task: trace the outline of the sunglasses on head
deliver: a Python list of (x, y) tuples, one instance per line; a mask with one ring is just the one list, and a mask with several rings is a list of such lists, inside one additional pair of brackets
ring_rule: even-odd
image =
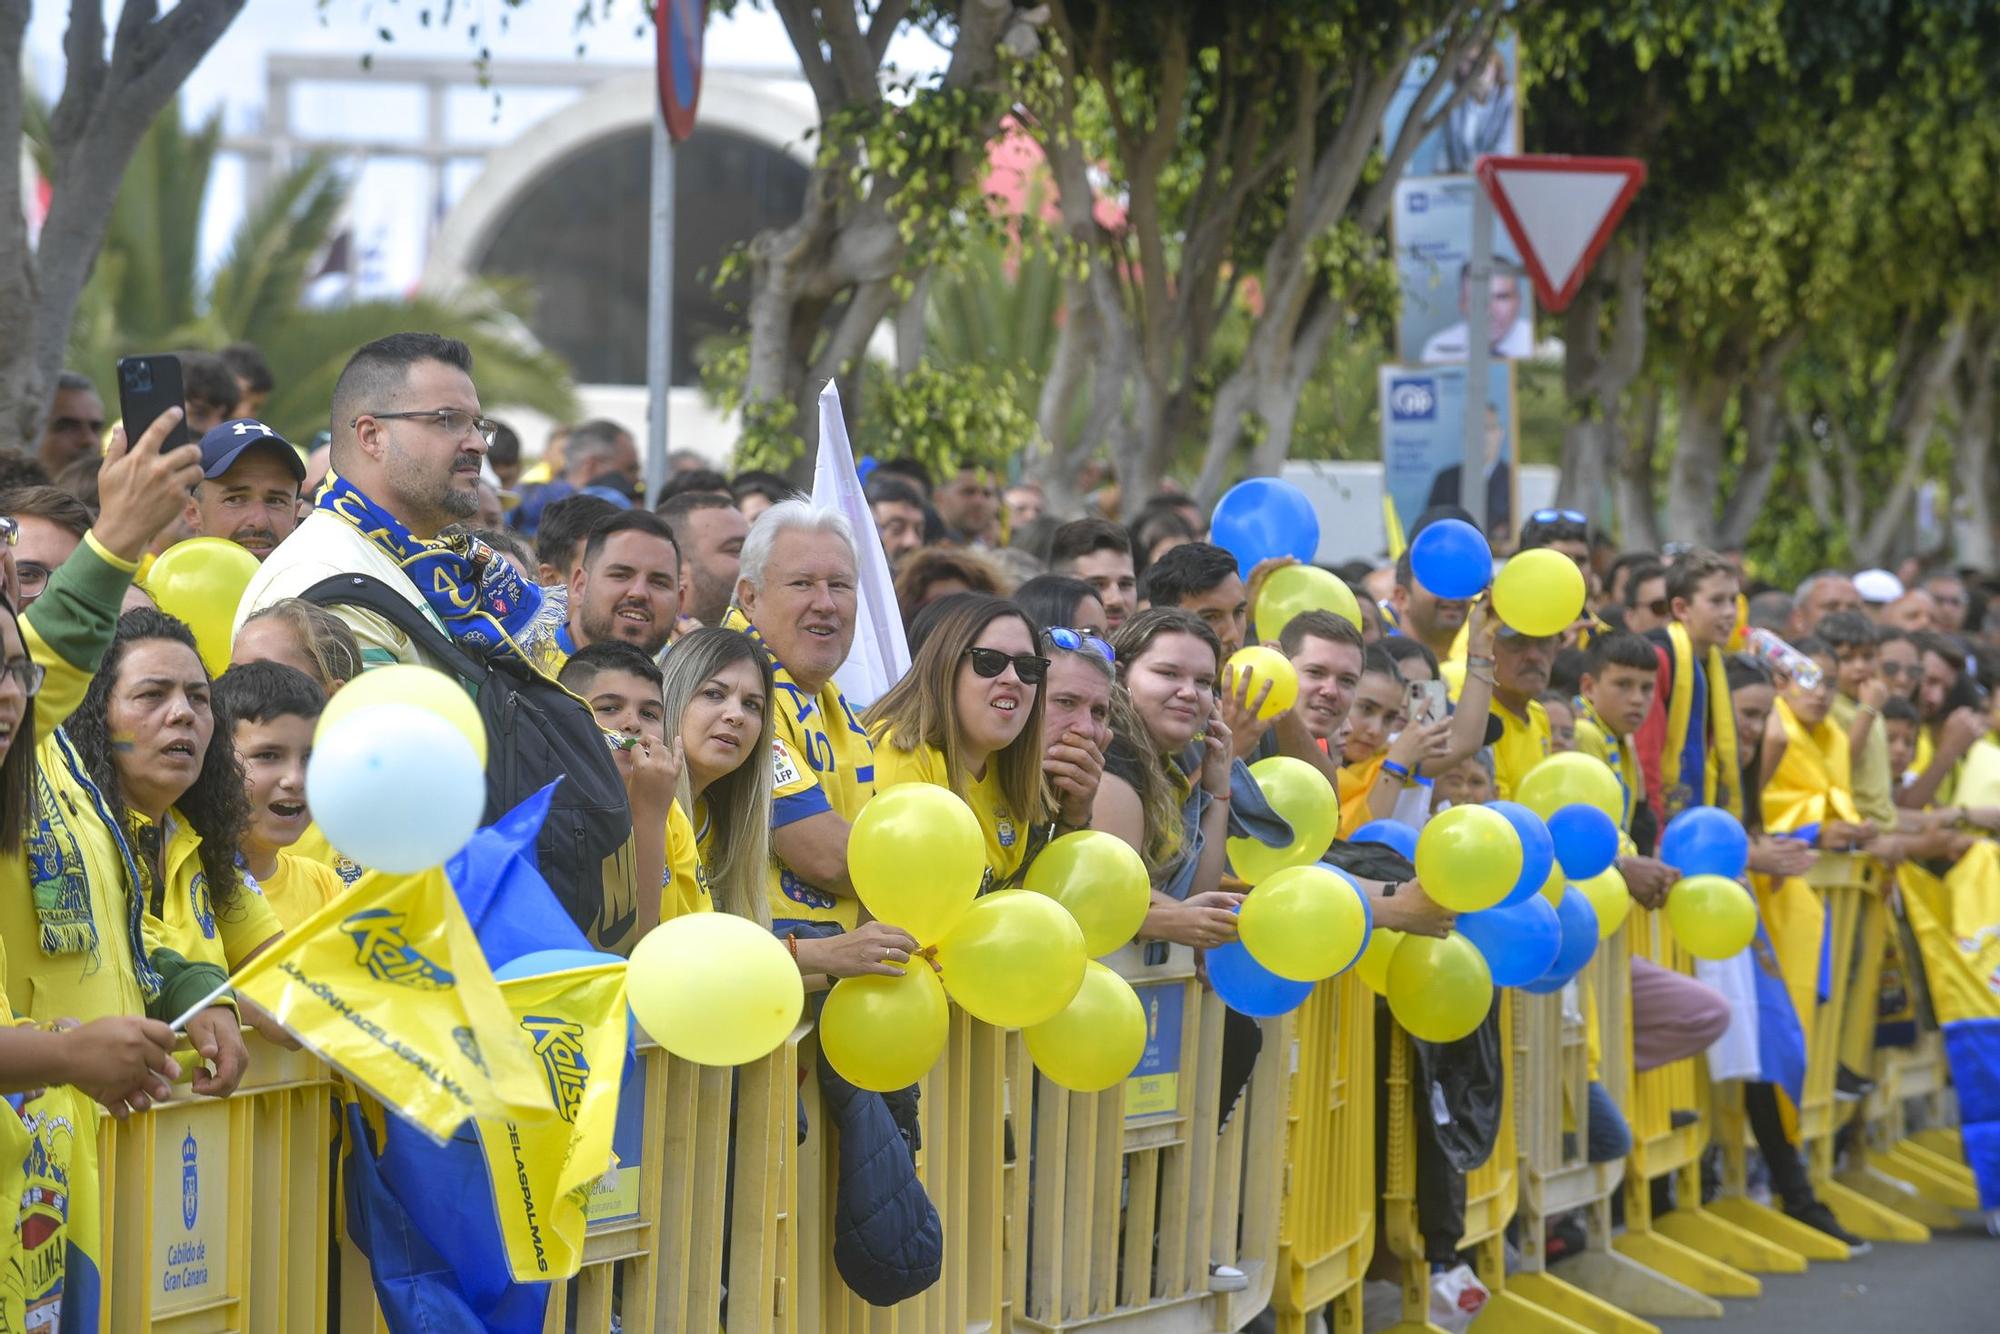
[(1038, 685), (1044, 680), (1050, 659), (1032, 654), (1011, 655), (1001, 650), (978, 647), (967, 648), (965, 656), (969, 657), (976, 676), (988, 679), (996, 678), (1011, 664), (1022, 683), (1029, 685)]
[(1587, 515), (1572, 509), (1545, 508), (1534, 511), (1530, 516), (1531, 522), (1543, 524), (1564, 521), (1588, 526)]
[(1116, 658), (1114, 649), (1107, 641), (1092, 631), (1061, 627), (1048, 627), (1043, 632), (1050, 644), (1054, 647), (1070, 652), (1089, 650), (1095, 652), (1107, 662), (1115, 665)]

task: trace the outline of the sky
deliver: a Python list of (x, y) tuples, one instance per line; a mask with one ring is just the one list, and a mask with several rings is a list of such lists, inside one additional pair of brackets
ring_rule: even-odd
[[(370, 86), (361, 55), (464, 58), (469, 68), (480, 45), (489, 46), (493, 61), (578, 59), (594, 64), (644, 68), (652, 62), (653, 35), (640, 0), (528, 0), (516, 9), (498, 0), (252, 0), (185, 84), (182, 107), (189, 122), (220, 112), (226, 133), (252, 134), (265, 123), (266, 58), (276, 53), (352, 57), (355, 82), (300, 91), (291, 107), (293, 126), (305, 138), (334, 126), (388, 140), (411, 137), (421, 102), (413, 87)], [(421, 270), (428, 223), (421, 200), (428, 187), (424, 170), (409, 159), (367, 163), (356, 193), (355, 228), (365, 254), (363, 294), (405, 292)], [(705, 43), (708, 66), (798, 76), (796, 56), (777, 17), (742, 3), (729, 19), (711, 19)], [(574, 96), (558, 90), (509, 90), (496, 102), (492, 94), (470, 87), (447, 104), (450, 131), (481, 143), (504, 144)], [(63, 42), (70, 6), (60, 0), (36, 0), (30, 19), (26, 58), (29, 76), (51, 100), (64, 75)], [(204, 266), (217, 263), (245, 206), (245, 176), (240, 158), (225, 156), (215, 168), (204, 218)], [(914, 68), (935, 67), (940, 54), (926, 39), (912, 36), (891, 47), (890, 60)], [(447, 174), (447, 204), (476, 176), (476, 163), (466, 162)], [(581, 30), (575, 25), (580, 2), (598, 18)], [(108, 32), (123, 0), (106, 0)]]

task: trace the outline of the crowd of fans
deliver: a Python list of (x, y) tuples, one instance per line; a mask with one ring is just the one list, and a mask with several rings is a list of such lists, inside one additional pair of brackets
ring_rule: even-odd
[[(389, 583), (466, 646), (450, 602), (491, 609), (523, 654), (581, 699), (615, 743), (634, 833), (601, 893), (637, 897), (634, 914), (585, 913), (599, 947), (624, 951), (662, 917), (717, 909), (768, 923), (811, 979), (897, 972), (919, 948), (908, 932), (860, 912), (844, 855), (851, 826), (874, 791), (903, 781), (945, 784), (968, 801), (986, 836), (988, 889), (1016, 884), (1049, 839), (1083, 827), (1114, 833), (1142, 855), (1154, 892), (1139, 942), (1209, 949), (1233, 939), (1242, 893), (1225, 848), (1267, 816), (1244, 764), (1279, 753), (1311, 763), (1337, 787), (1343, 833), (1374, 819), (1418, 825), (1443, 806), (1505, 798), (1546, 754), (1582, 748), (1622, 774), (1630, 850), (1618, 863), (1638, 909), (1658, 909), (1677, 872), (1656, 858), (1665, 819), (1692, 803), (1741, 807), (1757, 875), (1798, 876), (1817, 853), (1760, 825), (1759, 801), (1805, 747), (1847, 755), (1854, 818), (1823, 825), (1818, 845), (1947, 864), (2000, 826), (2000, 811), (1952, 801), (1957, 766), (1995, 728), (2000, 616), (1987, 617), (1990, 589), (1945, 566), (1817, 573), (1790, 590), (1759, 580), (1738, 554), (1687, 548), (1623, 552), (1578, 512), (1539, 510), (1520, 528), (1519, 549), (1551, 548), (1574, 560), (1591, 590), (1586, 616), (1562, 636), (1519, 636), (1474, 602), (1436, 597), (1414, 579), (1408, 558), (1343, 564), (1362, 623), (1320, 610), (1281, 626), (1250, 623), (1266, 564), (1244, 575), (1186, 494), (1128, 498), (1086, 479), (1085, 513), (1056, 514), (1036, 483), (883, 459), (865, 475), (872, 531), (805, 499), (787, 479), (678, 453), (651, 509), (643, 503), (634, 433), (603, 419), (559, 429), (531, 463), (513, 432), (483, 416), (468, 350), (435, 335), (399, 334), (360, 348), (334, 388), (327, 439), (289, 443), (258, 419), (271, 377), (253, 348), (185, 358), (190, 448), (162, 452), (165, 418), (128, 445), (87, 379), (64, 375), (36, 451), (0, 454), (6, 610), (0, 617), (0, 866), (18, 882), (0, 907), (8, 999), (18, 1017), (62, 1031), (12, 1030), (10, 1085), (77, 1082), (119, 1112), (166, 1095), (172, 1017), (360, 874), (314, 830), (302, 781), (316, 718), (343, 683), (384, 662), (439, 663), (382, 616), (300, 597), (327, 575), (365, 573)], [(150, 557), (195, 534), (235, 541), (263, 563), (238, 609), (229, 670), (212, 679), (187, 628), (149, 606), (142, 571)], [(1695, 978), (1635, 959), (1632, 978), (1635, 1059), (1641, 1071), (1710, 1049), (1732, 1024), (1726, 996)], [(856, 634), (862, 546), (879, 542), (890, 560), (913, 669), (864, 708), (834, 682)], [(1746, 1101), (1776, 1196), (1800, 1220), (1854, 1243), (1813, 1195), (1768, 1082), (1751, 1081)], [(1419, 1117), (1419, 1210), (1428, 1262), (1458, 1272), (1465, 1182)], [(222, 1000), (190, 1024), (202, 1092), (228, 1094), (247, 1059), (233, 1009)], [(1278, 647), (1298, 672), (1297, 704), (1270, 720), (1223, 665), (1242, 645)], [(1441, 936), (1454, 921), (1409, 874), (1364, 880), (1377, 926)], [(1769, 629), (1823, 669), (1811, 688), (1737, 647), (1746, 627)], [(1631, 1140), (1618, 1105), (1594, 1084), (1585, 1129), (1592, 1159), (1623, 1157)], [(1225, 1106), (1247, 1082), (1258, 1030), (1246, 1021), (1229, 1027)], [(448, 554), (449, 589), (416, 586), (396, 542)], [(1732, 710), (1670, 707), (1720, 660)], [(496, 604), (501, 571), (538, 592), (531, 619)], [(1443, 681), (1452, 712), (1412, 718), (1413, 685)], [(1712, 762), (1687, 773), (1689, 744)]]

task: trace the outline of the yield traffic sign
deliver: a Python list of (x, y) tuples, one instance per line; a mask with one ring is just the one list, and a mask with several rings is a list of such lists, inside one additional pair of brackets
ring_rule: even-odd
[(1647, 174), (1644, 162), (1638, 159), (1549, 155), (1483, 155), (1476, 161), (1475, 172), (1521, 254), (1544, 308), (1560, 311), (1570, 303)]

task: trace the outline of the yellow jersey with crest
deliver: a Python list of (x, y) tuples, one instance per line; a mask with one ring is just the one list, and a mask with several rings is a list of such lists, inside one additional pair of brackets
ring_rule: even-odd
[[(830, 811), (851, 824), (876, 788), (875, 757), (870, 737), (834, 682), (828, 681), (817, 693), (808, 693), (795, 682), (738, 609), (730, 608), (723, 625), (747, 634), (765, 654), (773, 670), (772, 714), (774, 726), (772, 830)], [(801, 921), (830, 922), (851, 930), (858, 921), (858, 901), (808, 883), (773, 854), (767, 897), (774, 927)]]
[[(985, 776), (971, 779), (955, 793), (969, 805), (980, 825), (985, 845), (986, 870), (980, 893), (1007, 882), (1020, 869), (1027, 850), (1030, 822), (1010, 806), (999, 781), (998, 766), (989, 762)], [(946, 757), (937, 747), (925, 745), (909, 750), (902, 749), (883, 727), (876, 736), (877, 787), (885, 788), (907, 782), (926, 782), (948, 788)]]
[[(147, 907), (146, 930), (151, 944), (175, 949), (187, 960), (213, 963), (231, 974), (261, 946), (284, 931), (283, 925), (253, 878), (241, 877), (233, 903), (218, 910), (199, 857), (201, 837), (178, 812), (170, 808), (166, 814), (164, 836), (164, 888)], [(135, 815), (134, 824), (142, 829), (148, 821)], [(135, 845), (134, 856), (143, 855)]]
[(702, 810), (703, 827), (698, 831), (679, 802), (670, 803), (666, 832), (667, 851), (660, 916), (663, 922), (684, 914), (713, 911), (713, 902), (703, 859), (703, 849), (708, 831), (706, 811)]
[(329, 865), (282, 850), (278, 857), (278, 869), (271, 876), (257, 879), (257, 883), (271, 909), (285, 929), (292, 929), (338, 895), (347, 887), (341, 876)]

